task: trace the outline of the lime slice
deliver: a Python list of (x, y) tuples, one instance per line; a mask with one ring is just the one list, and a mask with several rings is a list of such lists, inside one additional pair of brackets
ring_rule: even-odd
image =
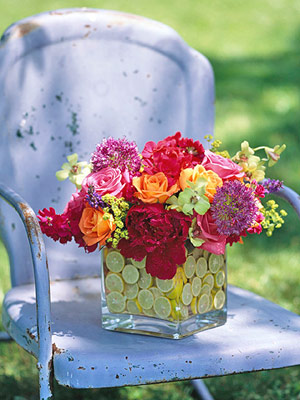
[(180, 308), (177, 301), (175, 300), (171, 300), (171, 307), (172, 307), (171, 311), (171, 315), (174, 320), (179, 320), (180, 316), (181, 316), (180, 312)]
[(209, 285), (207, 284), (203, 284), (202, 289), (201, 287), (200, 295), (205, 294), (210, 295), (211, 291), (211, 289)]
[(186, 283), (183, 288), (181, 298), (183, 304), (187, 306), (188, 305), (190, 304), (193, 298), (192, 290), (191, 285), (190, 283)]
[(152, 284), (152, 276), (146, 272), (146, 269), (141, 269), (140, 272), (140, 276), (138, 282), (138, 286), (142, 289), (148, 289)]
[(209, 309), (210, 300), (209, 299), (209, 295), (206, 294), (202, 294), (199, 299), (198, 302), (198, 312), (201, 314), (206, 313)]
[(202, 282), (204, 283), (202, 284), (208, 284), (210, 288), (210, 291), (214, 286), (214, 278), (212, 274), (209, 273), (205, 275)]
[(195, 268), (196, 262), (194, 257), (192, 256), (188, 256), (184, 265), (184, 272), (187, 278), (191, 278), (193, 276), (195, 272)]
[(111, 271), (117, 273), (117, 272), (121, 272), (125, 264), (125, 260), (123, 256), (117, 251), (112, 251), (108, 253), (105, 261), (106, 263), (107, 268)]
[(122, 272), (122, 276), (125, 282), (129, 284), (133, 284), (137, 282), (139, 278), (139, 272), (137, 268), (130, 264), (129, 264), (125, 266)]
[(175, 279), (175, 285), (177, 281), (182, 280), (183, 280), (183, 283), (187, 283), (187, 278), (184, 271), (183, 267), (177, 267), (177, 269), (175, 277), (172, 279)]
[(210, 293), (209, 298), (209, 307), (208, 311), (211, 311), (213, 307), (213, 297)]
[(192, 282), (192, 286), (191, 288), (193, 296), (195, 296), (197, 297), (200, 293), (202, 285), (201, 279), (197, 276), (193, 278)]
[(132, 264), (133, 265), (139, 269), (145, 268), (146, 262), (146, 257), (141, 261), (137, 261), (133, 259), (130, 259), (130, 261)]
[(108, 273), (108, 274), (105, 279), (105, 285), (106, 289), (110, 291), (110, 292), (115, 291), (119, 292), (123, 292), (124, 288), (124, 282), (123, 280), (118, 274), (114, 273)]
[(203, 256), (207, 261), (209, 257), (209, 255), (212, 253), (210, 253), (206, 250), (204, 250), (203, 252)]
[(224, 285), (225, 281), (225, 274), (223, 270), (219, 270), (221, 271), (218, 271), (216, 275), (215, 274), (214, 278), (215, 284), (214, 282), (215, 287), (220, 288)]
[(171, 309), (172, 309), (170, 300), (165, 297), (162, 297), (162, 296), (155, 299), (154, 306), (154, 310), (157, 316), (162, 319), (166, 319), (171, 313)]
[(125, 286), (124, 295), (125, 295), (127, 299), (132, 300), (136, 298), (138, 294), (139, 288), (137, 283), (133, 284), (125, 284)]
[(174, 283), (173, 279), (168, 279), (164, 280), (157, 278), (156, 279), (156, 284), (159, 289), (163, 292), (165, 293), (169, 292), (173, 289), (174, 285)]
[(154, 301), (154, 297), (150, 290), (144, 289), (143, 289), (139, 292), (138, 297), (138, 301), (142, 308), (148, 310), (146, 309), (150, 309), (153, 305)]
[(155, 299), (156, 298), (159, 297), (163, 295), (161, 291), (156, 287), (155, 286), (150, 288), (149, 289), (153, 295)]
[(197, 314), (197, 297), (194, 297), (191, 303), (191, 309), (193, 313), (193, 314)]
[(127, 303), (127, 311), (131, 314), (140, 314), (142, 311), (142, 309), (138, 302), (139, 301), (132, 300), (128, 300)]
[(120, 313), (124, 311), (125, 309), (126, 303), (125, 298), (121, 293), (114, 291), (112, 292), (110, 292), (106, 297), (106, 301), (108, 309), (111, 313)]
[(179, 303), (180, 317), (182, 319), (187, 319), (189, 316), (189, 311), (188, 307), (184, 305), (181, 303)]
[(220, 290), (216, 292), (214, 297), (213, 302), (215, 309), (219, 310), (224, 306), (226, 297), (224, 291), (222, 290)]
[(223, 266), (224, 262), (223, 256), (221, 255), (211, 254), (209, 258), (209, 259), (208, 263), (210, 272), (214, 274), (218, 272), (221, 267)]
[(155, 317), (156, 315), (154, 310), (153, 307), (147, 310), (145, 309), (142, 309), (144, 315), (145, 314), (147, 316), (151, 317)]
[(205, 258), (204, 257), (200, 257), (197, 262), (196, 265), (196, 275), (201, 278), (205, 277), (204, 276), (207, 272), (207, 262)]
[(182, 292), (184, 282), (183, 280), (184, 272), (182, 267), (181, 267), (177, 269), (176, 274), (173, 279), (174, 283), (174, 285), (173, 289), (169, 292), (167, 293), (167, 297), (170, 299), (174, 299), (179, 300), (180, 296)]
[(203, 255), (203, 249), (197, 248), (195, 248), (192, 253), (192, 254), (196, 260)]

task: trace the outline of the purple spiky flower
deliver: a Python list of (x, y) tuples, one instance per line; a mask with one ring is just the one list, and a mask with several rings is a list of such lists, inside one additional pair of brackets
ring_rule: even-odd
[(104, 168), (108, 167), (115, 168), (119, 168), (123, 172), (126, 170), (128, 170), (130, 177), (137, 175), (141, 167), (141, 159), (136, 143), (133, 141), (129, 141), (125, 138), (117, 139), (111, 137), (103, 139), (102, 143), (98, 144), (94, 153), (92, 153), (91, 160), (93, 167), (93, 172), (96, 172)]
[(255, 197), (252, 189), (246, 186), (238, 180), (225, 182), (223, 186), (218, 188), (214, 197), (211, 207), (212, 216), (215, 221), (219, 233), (223, 235), (240, 235), (245, 230), (251, 227), (255, 221), (258, 210)]
[(90, 205), (92, 207), (96, 209), (101, 208), (107, 207), (107, 205), (102, 199), (100, 195), (96, 193), (93, 186), (92, 185), (88, 188), (88, 192), (86, 195), (86, 199)]
[(269, 194), (278, 192), (282, 187), (283, 185), (283, 181), (272, 179), (269, 178), (262, 181), (261, 184), (265, 189), (265, 193)]

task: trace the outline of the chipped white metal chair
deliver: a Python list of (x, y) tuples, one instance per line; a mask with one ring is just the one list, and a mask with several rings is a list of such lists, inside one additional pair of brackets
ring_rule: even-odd
[[(204, 57), (186, 45), (176, 32), (162, 24), (137, 16), (102, 10), (75, 9), (44, 13), (21, 21), (11, 26), (4, 34), (0, 43), (0, 95), (2, 100), (0, 112), (0, 180), (1, 236), (9, 254), (12, 288), (6, 295), (3, 306), (3, 324), (13, 339), (37, 358), (40, 381), (40, 400), (52, 397), (50, 386), (51, 371), (59, 384), (75, 388), (97, 388), (201, 378), (295, 365), (300, 363), (299, 335), (300, 331), (300, 317), (256, 295), (236, 287), (229, 287), (228, 304), (228, 322), (224, 326), (183, 339), (179, 346), (177, 341), (101, 330), (100, 322), (100, 254), (86, 255), (74, 245), (62, 246), (42, 237), (35, 213), (51, 201), (59, 213), (71, 195), (72, 187), (56, 181), (55, 172), (65, 160), (66, 155), (76, 151), (84, 160), (104, 135), (124, 136), (136, 140), (140, 149), (148, 139), (157, 140), (179, 130), (185, 135), (202, 140), (204, 135), (213, 133), (214, 113), (214, 85), (212, 69)], [(299, 201), (294, 191), (282, 191), (300, 214)]]

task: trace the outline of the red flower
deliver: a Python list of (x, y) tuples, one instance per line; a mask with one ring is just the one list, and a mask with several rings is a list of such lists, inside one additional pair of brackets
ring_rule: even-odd
[(39, 220), (41, 229), (43, 233), (50, 237), (55, 241), (59, 240), (60, 243), (65, 243), (72, 240), (72, 235), (69, 229), (68, 222), (68, 218), (64, 215), (60, 215), (55, 212), (54, 208), (50, 207), (48, 211), (45, 207), (43, 210), (39, 210), (39, 215), (37, 215)]
[(176, 183), (182, 169), (194, 166), (201, 163), (204, 157), (204, 149), (202, 145), (199, 141), (194, 141), (191, 139), (181, 137), (181, 133), (177, 132), (174, 136), (170, 136), (159, 142), (157, 144), (151, 141), (146, 143), (142, 154), (145, 167), (145, 172), (151, 175), (159, 172), (163, 172), (168, 177), (169, 187)]
[(183, 264), (186, 260), (184, 243), (187, 238), (189, 228), (191, 224), (191, 219), (185, 215), (174, 210), (165, 210), (162, 204), (135, 205), (130, 209), (127, 216), (126, 223), (129, 235), (129, 240), (122, 239), (119, 243), (119, 248), (123, 256), (140, 261), (146, 256), (146, 271), (152, 275), (162, 279), (170, 279), (176, 274), (177, 265)]

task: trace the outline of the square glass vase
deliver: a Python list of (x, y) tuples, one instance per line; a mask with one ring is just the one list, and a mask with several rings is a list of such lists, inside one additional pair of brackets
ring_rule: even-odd
[(138, 262), (132, 259), (124, 258), (118, 250), (105, 248), (102, 252), (101, 290), (102, 314), (102, 328), (109, 330), (156, 336), (168, 338), (179, 339), (201, 331), (223, 325), (226, 321), (227, 315), (227, 279), (226, 254), (217, 255), (189, 245), (185, 264), (178, 266), (176, 274), (172, 279), (163, 280), (153, 277), (146, 272), (145, 260)]

